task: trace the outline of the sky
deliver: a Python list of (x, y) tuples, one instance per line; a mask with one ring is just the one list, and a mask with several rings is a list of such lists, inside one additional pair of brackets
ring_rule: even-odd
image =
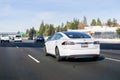
[(39, 29), (40, 25), (41, 22), (44, 21), (44, 23), (49, 24), (54, 24), (55, 26), (60, 25), (63, 23), (65, 24), (68, 21), (72, 21), (74, 17), (75, 18), (79, 19), (80, 21), (83, 20), (83, 17), (86, 16), (88, 24), (90, 24), (91, 20), (94, 19), (100, 18), (101, 20), (101, 21), (105, 22), (109, 19), (113, 19), (113, 18), (117, 19), (117, 22), (120, 23), (120, 0), (0, 0), (0, 32), (15, 32), (19, 31), (24, 32), (27, 30), (25, 29), (30, 29), (31, 27), (35, 27), (35, 29)]

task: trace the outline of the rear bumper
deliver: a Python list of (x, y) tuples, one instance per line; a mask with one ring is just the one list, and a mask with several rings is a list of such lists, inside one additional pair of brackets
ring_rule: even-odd
[(65, 56), (63, 57), (75, 58), (96, 58), (100, 56), (99, 54), (95, 54), (89, 55), (90, 54), (86, 55), (75, 55)]
[(9, 42), (9, 40), (1, 40), (2, 43), (2, 41)]
[(66, 57), (77, 58), (86, 58), (89, 57), (87, 58), (98, 57), (100, 54), (100, 49), (92, 49), (88, 50), (84, 49), (85, 50), (64, 50), (60, 51), (60, 56)]
[(14, 39), (15, 42), (22, 42), (22, 39)]
[(35, 42), (44, 42), (44, 40), (35, 40)]

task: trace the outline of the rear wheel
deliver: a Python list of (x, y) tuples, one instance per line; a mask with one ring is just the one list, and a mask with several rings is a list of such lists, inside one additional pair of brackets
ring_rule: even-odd
[(92, 58), (94, 59), (92, 60), (97, 61), (99, 59), (99, 55), (98, 55)]
[(61, 61), (62, 59), (62, 57), (60, 55), (59, 50), (56, 46), (55, 50), (56, 58), (57, 61)]

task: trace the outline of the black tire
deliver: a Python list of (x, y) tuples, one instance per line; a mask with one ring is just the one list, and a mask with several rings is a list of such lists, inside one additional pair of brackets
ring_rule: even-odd
[(56, 58), (57, 61), (61, 61), (62, 59), (62, 57), (60, 55), (59, 50), (56, 46), (55, 50)]
[(46, 47), (44, 47), (45, 56), (49, 56), (49, 55), (46, 50)]
[(92, 58), (94, 59), (92, 60), (97, 61), (99, 58), (99, 56), (97, 56)]

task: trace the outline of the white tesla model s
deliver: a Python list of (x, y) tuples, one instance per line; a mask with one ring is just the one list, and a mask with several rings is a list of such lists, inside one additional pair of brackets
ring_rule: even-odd
[(47, 42), (46, 40), (45, 47), (45, 55), (47, 56), (49, 54), (56, 56), (56, 59), (59, 61), (66, 57), (77, 58), (85, 58), (89, 57), (95, 59), (97, 59), (99, 57), (100, 53), (100, 46), (99, 42), (94, 40), (92, 37), (85, 33), (77, 32), (73, 32), (67, 31), (65, 32), (58, 32), (53, 35)]

